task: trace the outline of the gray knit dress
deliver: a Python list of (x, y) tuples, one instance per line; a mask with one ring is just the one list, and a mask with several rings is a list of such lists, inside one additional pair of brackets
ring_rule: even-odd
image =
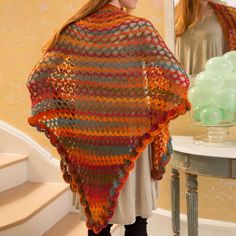
[(223, 55), (227, 47), (227, 43), (224, 39), (224, 35), (221, 27), (213, 10), (209, 16), (205, 17), (203, 21), (199, 23), (192, 28), (185, 31), (181, 36), (176, 38), (176, 57), (180, 62), (187, 73), (191, 75), (199, 73), (204, 70), (206, 61), (210, 58)]
[[(157, 208), (158, 187), (159, 183), (156, 179), (155, 182), (151, 177), (151, 169), (152, 165), (151, 158), (151, 145), (147, 145), (146, 149), (144, 151), (136, 161), (134, 168), (131, 171), (127, 181), (124, 185), (120, 192), (117, 204), (112, 217), (109, 222), (111, 224), (118, 224), (123, 225), (134, 224), (136, 216), (140, 216), (144, 218), (148, 218), (152, 215), (152, 211)], [(73, 204), (76, 208), (80, 210), (80, 218), (82, 221), (86, 221), (86, 217), (84, 211), (84, 209), (79, 200), (79, 195), (74, 193)]]

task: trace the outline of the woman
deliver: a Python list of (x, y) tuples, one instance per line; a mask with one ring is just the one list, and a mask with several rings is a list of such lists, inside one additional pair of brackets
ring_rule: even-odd
[(162, 178), (171, 153), (171, 140), (168, 127), (170, 121), (191, 108), (187, 98), (187, 90), (189, 86), (189, 81), (185, 72), (165, 44), (155, 28), (147, 19), (130, 15), (123, 8), (135, 9), (137, 0), (90, 0), (55, 33), (52, 38), (44, 47), (44, 55), (34, 68), (29, 77), (27, 84), (32, 100), (32, 116), (28, 118), (29, 124), (44, 132), (52, 144), (56, 147), (61, 158), (61, 168), (64, 180), (69, 183), (81, 210), (81, 219), (86, 221), (88, 229), (88, 235), (109, 235), (110, 227), (113, 223), (124, 224), (126, 229), (125, 235), (147, 235), (146, 229), (147, 219), (155, 208), (156, 192), (155, 183)]
[(236, 49), (236, 31), (235, 27), (236, 21), (236, 8), (231, 7), (205, 0), (180, 0), (176, 7), (175, 19), (176, 45), (176, 57), (181, 63), (188, 74), (196, 74), (204, 70), (205, 63), (210, 57), (221, 56), (227, 51)]

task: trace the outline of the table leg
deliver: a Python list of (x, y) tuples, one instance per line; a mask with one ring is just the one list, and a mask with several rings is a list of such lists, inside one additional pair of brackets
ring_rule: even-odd
[(187, 208), (187, 212), (188, 230), (188, 236), (198, 236), (198, 197), (197, 188), (198, 186), (197, 175), (186, 173), (186, 182), (187, 190), (186, 194)]
[(179, 173), (177, 169), (172, 168), (171, 181), (171, 208), (172, 222), (172, 226), (173, 236), (179, 236), (180, 234), (180, 190)]

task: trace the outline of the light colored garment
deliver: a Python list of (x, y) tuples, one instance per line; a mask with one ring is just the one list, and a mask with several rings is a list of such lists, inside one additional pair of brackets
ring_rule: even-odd
[(185, 31), (181, 36), (176, 38), (176, 56), (182, 65), (185, 70), (188, 74), (197, 74), (204, 70), (206, 61), (211, 58), (217, 56), (222, 56), (224, 53), (226, 47), (225, 42), (224, 35), (221, 27), (213, 10), (212, 14), (206, 17), (204, 20), (193, 27)]
[[(159, 182), (152, 179), (150, 172), (152, 163), (151, 160), (151, 149), (149, 144), (141, 155), (137, 160), (133, 170), (131, 171), (127, 181), (121, 190), (118, 200), (117, 206), (116, 206), (113, 217), (109, 221), (110, 224), (122, 224), (120, 225), (133, 224), (135, 221), (135, 217), (140, 216), (144, 218), (149, 218), (152, 214), (152, 210), (155, 210), (157, 207), (157, 198), (159, 194), (158, 190)], [(80, 219), (84, 221), (86, 220), (83, 207), (79, 201), (78, 195), (73, 195), (75, 196), (74, 203), (80, 210)]]

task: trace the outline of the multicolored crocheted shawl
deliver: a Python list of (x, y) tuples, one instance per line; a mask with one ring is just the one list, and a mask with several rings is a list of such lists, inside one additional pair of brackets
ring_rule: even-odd
[(187, 98), (187, 90), (189, 86), (189, 81), (187, 75), (166, 45), (150, 21), (143, 18), (130, 15), (119, 8), (108, 3), (97, 11), (78, 21), (70, 24), (59, 36), (59, 40), (53, 49), (43, 55), (30, 74), (27, 83), (32, 102), (32, 115), (28, 119), (29, 124), (36, 127), (38, 131), (44, 132), (60, 155), (60, 165), (64, 180), (70, 185), (72, 191), (80, 193), (80, 199), (87, 217), (87, 227), (98, 233), (107, 225), (114, 212), (119, 194), (131, 171), (147, 144), (152, 143), (153, 149), (152, 162), (154, 167), (151, 171), (153, 179), (160, 180), (165, 172), (165, 166), (170, 159), (171, 149), (170, 135), (168, 131), (168, 123), (191, 108)]
[(220, 23), (224, 33), (228, 48), (228, 51), (235, 50), (236, 50), (236, 8), (212, 2), (209, 2), (209, 3), (213, 9), (214, 9), (218, 19), (219, 23)]

